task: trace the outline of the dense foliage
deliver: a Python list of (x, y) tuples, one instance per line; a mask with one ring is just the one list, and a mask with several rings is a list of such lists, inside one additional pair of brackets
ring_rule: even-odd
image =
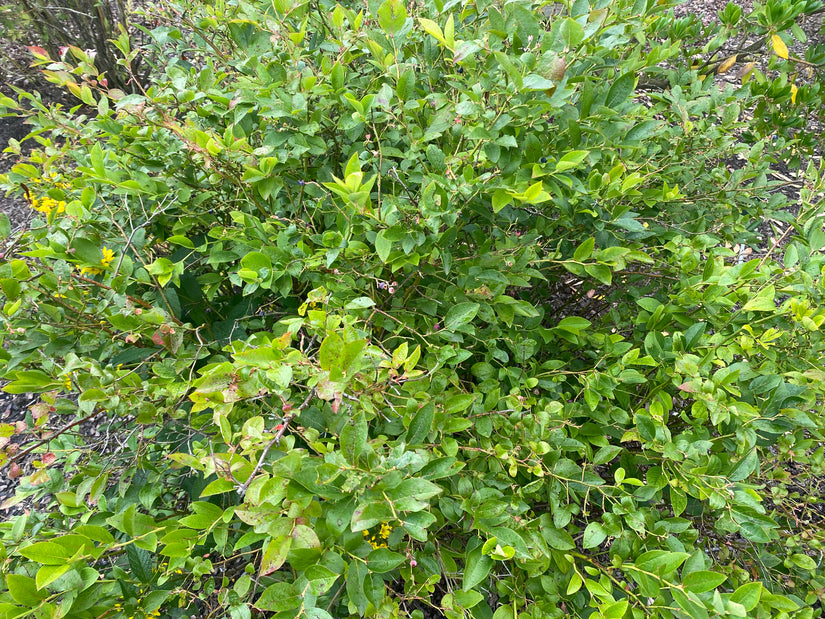
[[(41, 394), (25, 424), (1, 425), (5, 471), (22, 479), (16, 502), (33, 498), (26, 513), (0, 525), (3, 560), (0, 617), (419, 617), (430, 606), (446, 617), (818, 617), (825, 581), (817, 476), (825, 473), (820, 408), (824, 398), (822, 172), (809, 158), (816, 148), (823, 50), (809, 44), (801, 59), (787, 49), (805, 36), (796, 21), (821, 9), (820, 3), (771, 0), (748, 15), (730, 4), (714, 27), (674, 15), (667, 1), (600, 0), (538, 5), (526, 0), (343, 3), (238, 0), (180, 7), (146, 31), (152, 43), (133, 51), (125, 32), (116, 41), (123, 84), (138, 58), (152, 66), (151, 79), (130, 95), (99, 74), (92, 55), (74, 46), (58, 60), (36, 53), (46, 77), (78, 96), (77, 108), (47, 107), (32, 93), (0, 100), (7, 113), (28, 115), (35, 149), (4, 178), (7, 189), (26, 193), (38, 214), (28, 231), (7, 238), (0, 264), (5, 392)], [(768, 168), (779, 161), (803, 169), (797, 179), (771, 181)], [(74, 431), (85, 422), (103, 429), (101, 440)], [(32, 470), (21, 469), (22, 452), (37, 453)], [(21, 452), (12, 435), (32, 438)]]

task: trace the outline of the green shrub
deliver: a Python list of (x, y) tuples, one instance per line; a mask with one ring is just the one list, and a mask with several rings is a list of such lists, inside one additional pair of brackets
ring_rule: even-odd
[[(11, 113), (28, 111), (40, 147), (5, 178), (8, 189), (25, 188), (42, 217), (8, 244), (0, 265), (6, 392), (40, 392), (28, 422), (39, 453), (16, 498), (45, 498), (48, 506), (0, 524), (4, 562), (0, 616), (418, 617), (430, 605), (447, 617), (814, 617), (823, 587), (822, 540), (806, 490), (823, 470), (821, 403), (823, 398), (821, 174), (812, 162), (796, 182), (799, 198), (791, 202), (768, 176), (770, 163), (806, 154), (817, 139), (802, 132), (774, 136), (773, 113), (800, 127), (817, 104), (818, 83), (791, 89), (797, 63), (770, 35), (790, 40), (794, 17), (818, 10), (811, 2), (771, 2), (737, 24), (758, 38), (769, 65), (727, 85), (712, 78), (729, 57), (719, 51), (739, 33), (724, 25), (703, 33), (656, 1), (578, 1), (548, 10), (526, 2), (324, 4), (280, 1), (208, 5), (151, 31), (153, 56), (166, 59), (140, 95), (101, 86), (88, 58), (77, 67), (40, 60), (83, 101), (73, 110), (47, 109), (32, 95), (1, 101)], [(80, 419), (103, 425), (106, 445), (70, 431)], [(708, 35), (706, 69), (696, 61), (696, 37)], [(16, 476), (19, 456), (6, 446), (2, 458)]]

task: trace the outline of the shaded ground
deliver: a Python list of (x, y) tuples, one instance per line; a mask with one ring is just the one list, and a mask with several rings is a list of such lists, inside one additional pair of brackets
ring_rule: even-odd
[[(17, 230), (23, 226), (30, 220), (32, 212), (24, 198), (0, 194), (0, 211), (8, 215), (11, 221), (13, 230)], [(5, 150), (11, 139), (20, 140), (27, 135), (28, 129), (17, 117), (5, 117), (0, 119), (0, 149)], [(17, 160), (17, 156), (10, 153), (0, 153), (0, 173), (7, 173)]]

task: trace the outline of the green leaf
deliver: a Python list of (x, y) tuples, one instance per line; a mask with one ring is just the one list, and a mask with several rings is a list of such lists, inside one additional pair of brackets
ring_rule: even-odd
[(730, 473), (728, 478), (732, 481), (742, 481), (749, 477), (752, 473), (758, 469), (759, 465), (759, 458), (756, 449), (752, 449), (742, 460), (740, 460)]
[(93, 169), (98, 176), (102, 177), (106, 177), (106, 171), (104, 163), (104, 156), (103, 151), (99, 143), (95, 143), (92, 147), (89, 154)]
[(604, 619), (620, 619), (625, 616), (629, 603), (627, 599), (623, 599), (618, 601), (602, 605), (600, 609), (601, 614)]
[(590, 522), (585, 529), (582, 540), (582, 546), (586, 549), (597, 547), (603, 543), (607, 537), (607, 533), (602, 525), (597, 522)]
[(565, 48), (569, 50), (577, 47), (584, 40), (584, 29), (578, 22), (566, 16), (561, 22), (559, 26), (558, 34), (565, 44)]
[(466, 410), (479, 396), (472, 394), (459, 394), (449, 397), (446, 401), (444, 405), (445, 412), (448, 414), (453, 414)]
[(392, 551), (386, 548), (379, 548), (371, 551), (366, 560), (369, 571), (373, 573), (377, 573), (381, 574), (389, 572), (397, 568), (406, 561), (406, 556)]
[(570, 596), (576, 593), (581, 587), (583, 583), (583, 579), (579, 573), (574, 571), (573, 575), (572, 575), (567, 588), (566, 593), (567, 596)]
[(467, 552), (465, 556), (465, 568), (463, 576), (463, 590), (466, 591), (473, 589), (488, 578), (491, 569), (493, 565), (493, 559), (483, 554), (481, 544), (475, 548)]
[(573, 256), (574, 260), (581, 262), (588, 259), (592, 254), (595, 247), (595, 238), (592, 237), (587, 239), (579, 245), (575, 251)]
[(200, 494), (200, 498), (203, 498), (229, 492), (235, 489), (235, 484), (230, 480), (219, 478), (209, 483)]
[(766, 590), (763, 590), (761, 600), (762, 604), (781, 611), (788, 612), (792, 612), (800, 608), (798, 604), (784, 595), (777, 594), (773, 594)]
[(475, 590), (466, 591), (462, 590), (454, 590), (453, 595), (456, 603), (464, 609), (469, 609), (475, 607), (480, 602), (485, 599), (485, 596)]
[(479, 311), (480, 305), (477, 303), (467, 302), (463, 302), (455, 305), (450, 308), (444, 320), (444, 328), (448, 331), (453, 331), (457, 328), (472, 321)]
[(751, 582), (742, 585), (735, 590), (731, 595), (731, 601), (741, 604), (748, 612), (752, 611), (757, 605), (761, 596), (763, 588), (761, 582)]
[(492, 197), (492, 206), (494, 213), (497, 213), (503, 208), (512, 202), (513, 200), (512, 194), (502, 189), (500, 189), (495, 191)]
[(686, 613), (692, 619), (708, 619), (709, 615), (704, 605), (703, 604), (692, 599), (688, 596), (696, 594), (686, 594), (681, 590), (675, 587), (671, 587), (670, 590), (674, 600)]
[(564, 330), (576, 334), (581, 331), (587, 329), (591, 326), (591, 322), (583, 318), (575, 316), (570, 316), (564, 318), (557, 324), (555, 328)]
[(5, 576), (6, 583), (9, 593), (14, 601), (25, 606), (32, 608), (36, 608), (40, 602), (51, 594), (47, 591), (42, 591), (38, 590), (35, 580), (25, 575), (11, 573)]
[(429, 19), (419, 17), (419, 23), (423, 30), (438, 40), (442, 44), (446, 44), (446, 40), (443, 32), (440, 26), (435, 22)]
[(19, 549), (17, 551), (21, 556), (41, 564), (48, 565), (62, 565), (72, 556), (64, 546), (56, 543), (43, 541), (32, 544)]
[(380, 6), (378, 10), (378, 18), (379, 24), (384, 31), (393, 36), (402, 29), (406, 21), (407, 13), (404, 3), (399, 0), (385, 0)]
[(262, 252), (253, 251), (248, 253), (241, 259), (240, 263), (242, 267), (255, 271), (260, 271), (264, 269), (271, 269), (272, 266), (270, 258)]
[(769, 285), (759, 291), (756, 297), (749, 300), (742, 308), (743, 311), (766, 311), (773, 312), (778, 311), (774, 302), (775, 296), (775, 289), (774, 285)]
[(382, 262), (386, 263), (392, 247), (392, 242), (386, 238), (386, 230), (382, 230), (376, 235), (375, 244), (376, 253)]
[(654, 550), (643, 553), (636, 560), (636, 565), (641, 569), (660, 574), (666, 574), (674, 571), (691, 556), (687, 553), (681, 552), (672, 552), (661, 550)]
[(420, 443), (426, 439), (431, 431), (435, 413), (435, 406), (431, 401), (420, 408), (410, 423), (407, 433), (406, 442), (410, 445), (415, 445)]
[(271, 539), (267, 542), (264, 548), (264, 552), (260, 560), (259, 573), (261, 577), (268, 576), (282, 567), (285, 562), (294, 538), (290, 535), (282, 535)]
[(556, 172), (560, 172), (577, 167), (582, 162), (590, 155), (589, 151), (581, 150), (575, 150), (567, 153), (560, 159), (556, 165)]
[(13, 394), (30, 393), (40, 393), (55, 388), (59, 383), (46, 373), (39, 370), (19, 370), (13, 373), (14, 379), (1, 389), (7, 393)]
[(314, 595), (322, 595), (328, 591), (333, 585), (340, 575), (323, 565), (318, 564), (309, 566), (304, 572), (304, 575), (310, 583), (310, 592)]
[(636, 413), (634, 416), (635, 423), (639, 431), (639, 434), (644, 440), (651, 441), (656, 437), (656, 427), (652, 419), (649, 415), (641, 413)]
[(4, 213), (0, 213), (0, 240), (5, 239), (9, 237), (11, 233), (11, 224), (8, 215)]
[(645, 120), (633, 126), (626, 134), (624, 140), (625, 144), (639, 142), (652, 135), (655, 135), (661, 122), (654, 120)]
[(278, 612), (294, 610), (301, 606), (301, 597), (297, 588), (293, 583), (283, 582), (278, 582), (271, 585), (264, 590), (260, 597), (254, 605), (258, 610)]
[(566, 530), (555, 528), (549, 515), (543, 514), (540, 521), (541, 523), (540, 533), (547, 544), (552, 548), (563, 551), (570, 550), (575, 548), (575, 543), (571, 535)]
[(142, 583), (147, 584), (151, 582), (153, 577), (152, 570), (153, 566), (152, 555), (145, 550), (138, 548), (133, 544), (126, 545), (126, 554), (131, 573)]
[(370, 602), (365, 592), (364, 586), (366, 578), (369, 574), (366, 564), (361, 561), (353, 561), (348, 565), (346, 576), (346, 589), (349, 600), (356, 606), (360, 615), (364, 615)]
[(41, 590), (68, 572), (72, 567), (70, 563), (65, 563), (61, 565), (43, 565), (38, 569), (35, 580), (38, 589)]
[(675, 516), (678, 517), (683, 513), (687, 505), (687, 497), (685, 492), (679, 488), (670, 486), (670, 495), (672, 508)]
[(476, 41), (463, 41), (456, 47), (453, 59), (453, 63), (460, 63), (478, 52), (483, 47)]
[(610, 268), (603, 264), (588, 264), (584, 266), (586, 273), (587, 273), (602, 283), (609, 286), (612, 282), (612, 272)]
[(397, 486), (387, 491), (387, 495), (393, 502), (401, 500), (403, 498), (413, 498), (422, 501), (433, 497), (441, 493), (444, 490), (438, 485), (425, 479), (413, 478), (409, 478), (404, 480)]
[(168, 238), (167, 242), (185, 247), (189, 249), (195, 249), (194, 243), (190, 239), (185, 236), (181, 235), (173, 235)]
[(366, 418), (363, 412), (361, 412), (345, 423), (339, 438), (341, 452), (349, 463), (353, 465), (357, 464), (358, 458), (363, 451), (368, 437), (368, 428)]
[(599, 449), (594, 456), (593, 461), (593, 465), (600, 465), (605, 464), (614, 459), (617, 455), (623, 451), (622, 447), (613, 445), (609, 445)]
[(714, 589), (726, 581), (727, 577), (725, 575), (712, 571), (702, 570), (700, 571), (692, 572), (685, 577), (683, 581), (683, 585), (686, 590), (695, 593), (703, 593)]
[(340, 367), (339, 365), (344, 347), (344, 343), (341, 337), (334, 331), (330, 331), (328, 335), (323, 340), (319, 350), (319, 360), (320, 366), (323, 370), (328, 371), (333, 367)]
[(435, 144), (428, 144), (426, 151), (426, 155), (428, 160), (433, 167), (434, 170), (438, 172), (442, 172), (446, 170), (445, 157), (444, 153)]
[(610, 108), (616, 109), (628, 99), (634, 91), (636, 83), (636, 75), (633, 73), (625, 73), (615, 80), (611, 85), (606, 98), (605, 105)]
[(524, 91), (544, 91), (553, 88), (556, 84), (552, 81), (537, 74), (531, 73), (524, 77), (521, 90)]
[(541, 181), (537, 181), (525, 190), (524, 193), (519, 196), (519, 199), (526, 202), (531, 203), (535, 202), (538, 199), (542, 192), (543, 186)]
[(798, 553), (794, 553), (790, 558), (792, 563), (798, 567), (804, 570), (810, 571), (812, 572), (816, 570), (817, 564), (812, 558), (804, 554)]

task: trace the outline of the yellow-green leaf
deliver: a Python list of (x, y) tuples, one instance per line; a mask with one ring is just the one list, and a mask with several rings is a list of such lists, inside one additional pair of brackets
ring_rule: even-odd
[(717, 70), (717, 74), (723, 74), (730, 70), (735, 64), (737, 60), (737, 55), (733, 55), (728, 58), (720, 64)]
[(788, 59), (789, 53), (787, 46), (779, 35), (773, 34), (771, 37), (772, 46), (774, 51), (779, 57), (784, 59)]
[(773, 285), (769, 285), (758, 293), (757, 296), (749, 300), (742, 308), (743, 311), (775, 311), (776, 307), (774, 303), (775, 295), (775, 288)]
[(423, 30), (438, 40), (441, 44), (446, 44), (445, 38), (441, 28), (437, 23), (432, 20), (424, 18), (419, 18), (419, 22)]
[(583, 583), (582, 579), (578, 572), (574, 572), (569, 583), (566, 593), (568, 596), (572, 595), (578, 591), (581, 587)]

